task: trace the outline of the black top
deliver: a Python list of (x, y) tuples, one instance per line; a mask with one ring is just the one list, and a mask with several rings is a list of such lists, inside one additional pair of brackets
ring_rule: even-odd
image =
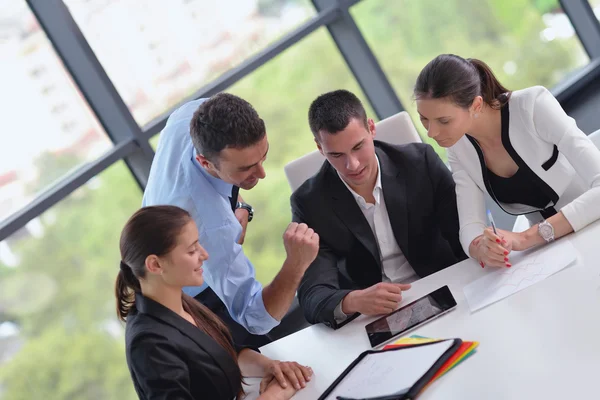
[(524, 173), (520, 167), (513, 176), (506, 178), (497, 175), (487, 168), (488, 178), (494, 194), (497, 200), (508, 204), (517, 203), (527, 205), (538, 208), (543, 209), (551, 202), (550, 198), (536, 188)]
[[(554, 207), (559, 198), (556, 192), (538, 176), (529, 167), (514, 149), (510, 141), (509, 131), (510, 115), (508, 101), (501, 107), (501, 138), (503, 146), (519, 168), (516, 174), (509, 178), (500, 177), (491, 172), (486, 166), (483, 152), (477, 141), (468, 134), (467, 137), (474, 147), (479, 157), (485, 186), (492, 199), (506, 212), (512, 214), (503, 208), (501, 203), (510, 204), (522, 204), (538, 209), (543, 218), (548, 218), (558, 213)], [(557, 162), (559, 154), (556, 144), (552, 156), (542, 167), (545, 171), (549, 169)]]
[(141, 400), (168, 400), (173, 399), (184, 400), (207, 399), (230, 400), (234, 398), (241, 387), (241, 382), (235, 360), (214, 340), (198, 328), (166, 307), (136, 292), (135, 307), (127, 318), (126, 329), (126, 358), (136, 392)]

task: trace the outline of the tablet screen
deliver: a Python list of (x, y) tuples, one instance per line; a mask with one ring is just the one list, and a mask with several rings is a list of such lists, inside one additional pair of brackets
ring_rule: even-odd
[(365, 327), (372, 347), (375, 347), (409, 330), (446, 312), (456, 306), (456, 302), (447, 286), (441, 288), (369, 324)]

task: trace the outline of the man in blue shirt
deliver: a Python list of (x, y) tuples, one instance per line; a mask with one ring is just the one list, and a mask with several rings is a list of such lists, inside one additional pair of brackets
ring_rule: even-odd
[[(280, 271), (271, 283), (264, 287), (256, 280), (254, 267), (244, 254), (241, 244), (247, 223), (251, 218), (252, 208), (245, 204), (237, 192), (241, 188), (248, 191), (266, 176), (262, 165), (266, 158), (269, 147), (264, 123), (252, 106), (244, 100), (231, 94), (221, 93), (210, 98), (192, 101), (182, 106), (171, 114), (161, 134), (143, 199), (143, 206), (166, 204), (175, 205), (185, 209), (192, 215), (199, 229), (199, 241), (209, 254), (209, 258), (205, 263), (205, 286), (184, 288), (185, 292), (205, 303), (215, 303), (205, 296), (212, 289), (225, 305), (231, 317), (253, 334), (264, 334), (276, 327), (291, 305), (304, 272), (315, 258), (318, 251), (318, 235), (304, 224), (291, 223), (282, 237), (287, 256)], [(218, 305), (206, 304), (212, 309)]]

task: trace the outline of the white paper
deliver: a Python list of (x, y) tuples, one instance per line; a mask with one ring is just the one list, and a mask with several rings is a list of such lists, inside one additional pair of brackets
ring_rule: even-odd
[(528, 287), (563, 269), (576, 260), (576, 250), (568, 239), (563, 239), (531, 251), (521, 252), (511, 252), (510, 257), (512, 268), (495, 268), (488, 274), (465, 286), (463, 290), (471, 311), (473, 312), (503, 299)]
[(453, 344), (453, 340), (448, 340), (429, 345), (395, 351), (390, 351), (367, 355), (352, 369), (328, 396), (326, 400), (335, 400), (337, 396), (356, 398), (383, 396), (407, 392)]

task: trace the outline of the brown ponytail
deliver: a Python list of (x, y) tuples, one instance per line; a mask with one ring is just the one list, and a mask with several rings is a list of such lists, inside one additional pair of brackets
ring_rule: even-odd
[[(118, 318), (125, 322), (128, 315), (135, 310), (135, 293), (141, 293), (141, 287), (139, 279), (143, 279), (146, 275), (145, 260), (150, 255), (164, 256), (169, 253), (176, 245), (177, 238), (183, 228), (191, 221), (191, 217), (187, 211), (175, 206), (153, 206), (141, 208), (127, 222), (121, 234), (120, 242), (121, 262), (115, 285), (116, 307)], [(237, 365), (237, 355), (230, 332), (223, 322), (206, 307), (188, 295), (182, 293), (183, 307), (194, 319), (198, 328), (215, 340), (230, 355)], [(238, 398), (243, 397), (244, 393), (241, 385), (238, 394)], [(238, 365), (238, 370), (240, 381), (242, 376)]]
[(500, 109), (508, 100), (510, 96), (510, 91), (503, 86), (496, 77), (490, 67), (483, 61), (471, 58), (467, 59), (476, 69), (480, 79), (481, 95), (485, 103), (487, 103), (492, 109)]
[(140, 282), (133, 272), (130, 267), (122, 261), (120, 263), (120, 270), (117, 276), (115, 287), (115, 293), (117, 301), (117, 312), (118, 318), (124, 322), (131, 311), (135, 306), (135, 292), (141, 292)]
[(500, 83), (488, 65), (479, 59), (465, 59), (459, 56), (451, 54), (443, 54), (438, 56), (426, 65), (420, 73), (415, 84), (414, 95), (416, 99), (433, 99), (448, 98), (455, 104), (463, 108), (469, 108), (476, 96), (481, 96), (486, 104), (494, 109), (498, 109), (508, 102), (511, 92)]

